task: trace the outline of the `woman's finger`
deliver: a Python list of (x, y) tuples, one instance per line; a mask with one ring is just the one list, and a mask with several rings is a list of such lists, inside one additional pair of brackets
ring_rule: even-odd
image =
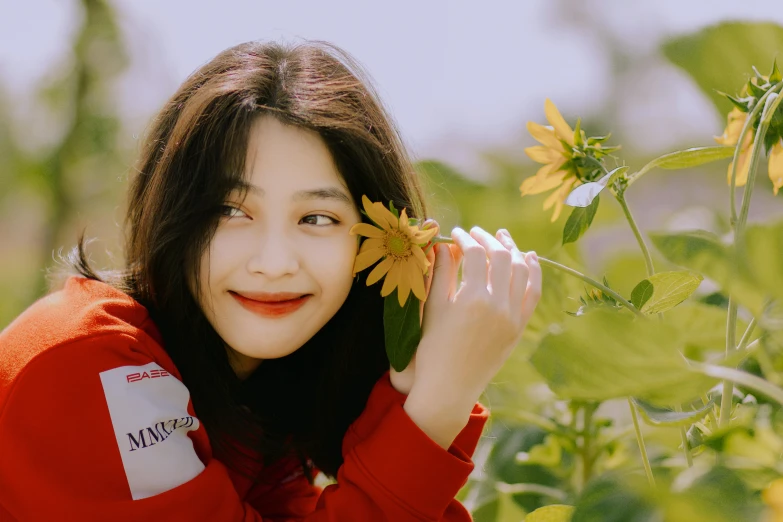
[(512, 255), (510, 251), (493, 236), (479, 227), (473, 227), (469, 233), (483, 247), (488, 254), (489, 260), (489, 276), (490, 292), (500, 301), (504, 304), (508, 304), (509, 300), (509, 290), (511, 283), (511, 271)]
[[(426, 257), (430, 264), (430, 265), (424, 280), (425, 292), (426, 299), (429, 299), (432, 283), (434, 271), (436, 254), (435, 255), (437, 245), (433, 245), (426, 254)], [(420, 319), (423, 318), (425, 300), (420, 303)]]
[(455, 270), (453, 267), (454, 261), (450, 249), (440, 242), (433, 249), (435, 252), (435, 260), (431, 270), (433, 271), (430, 292), (426, 302), (441, 301), (448, 300), (451, 287), (451, 279)]
[(529, 252), (526, 256), (526, 262), (529, 268), (529, 275), (523, 303), (521, 316), (523, 327), (526, 325), (532, 315), (541, 296), (542, 288), (542, 270), (535, 252)]
[(469, 288), (473, 291), (488, 292), (487, 287), (488, 282), (487, 275), (487, 252), (473, 237), (461, 228), (457, 227), (452, 230), (452, 238), (461, 251), (463, 258), (463, 270), (462, 274), (463, 284), (464, 288)]
[(450, 279), (449, 301), (453, 299), (457, 291), (457, 287), (459, 280), (459, 272), (462, 259), (462, 253), (459, 247), (454, 244), (444, 244), (448, 249), (452, 256), (453, 261)]
[(521, 313), (529, 279), (529, 267), (524, 254), (520, 252), (511, 236), (506, 230), (498, 231), (498, 240), (510, 251), (512, 256), (511, 269), (511, 282), (509, 290), (509, 298), (512, 309)]

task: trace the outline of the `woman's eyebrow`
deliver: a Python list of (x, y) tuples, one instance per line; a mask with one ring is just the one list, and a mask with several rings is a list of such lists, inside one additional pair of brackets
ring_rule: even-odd
[[(310, 200), (333, 200), (351, 206), (353, 205), (350, 197), (341, 189), (335, 186), (331, 186), (313, 189), (296, 191), (292, 198), (295, 201)], [(262, 188), (240, 179), (236, 184), (236, 190), (240, 190), (245, 192), (249, 192), (259, 197), (263, 196), (265, 192)]]

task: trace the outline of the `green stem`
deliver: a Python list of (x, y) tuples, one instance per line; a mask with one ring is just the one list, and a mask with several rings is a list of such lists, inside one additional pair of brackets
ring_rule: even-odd
[[(761, 118), (754, 140), (746, 184), (743, 194), (742, 205), (739, 215), (735, 223), (734, 238), (736, 262), (741, 262), (744, 257), (744, 235), (758, 164), (766, 133), (772, 118), (783, 98), (773, 91), (779, 90), (783, 85), (783, 81), (765, 94)], [(736, 331), (737, 307), (730, 292), (726, 337), (726, 354), (729, 355), (736, 347)], [(723, 384), (723, 389), (719, 423), (721, 427), (727, 426), (730, 419), (733, 391), (733, 382), (726, 380)], [(738, 157), (742, 142), (738, 141), (735, 157)], [(732, 185), (735, 181), (736, 169), (732, 171)], [(758, 109), (761, 100), (754, 109)], [(750, 114), (748, 119), (752, 122)]]
[[(736, 302), (730, 292), (729, 296), (726, 331), (726, 356), (728, 357), (734, 348), (736, 340), (736, 327), (737, 307)], [(729, 381), (724, 381), (722, 390), (720, 411), (719, 418), (719, 427), (727, 426), (730, 419), (733, 397), (733, 383)]]
[(655, 481), (650, 464), (640, 427), (638, 418), (638, 414), (634, 405), (630, 398), (627, 398), (628, 403), (631, 413), (637, 440), (641, 455), (644, 467), (650, 486), (655, 487)]
[(582, 486), (584, 487), (588, 482), (592, 474), (592, 464), (593, 460), (591, 454), (592, 450), (591, 446), (592, 422), (593, 413), (596, 411), (596, 406), (592, 404), (586, 404), (583, 410), (582, 445), (580, 453), (582, 461)]
[[(683, 449), (686, 459), (687, 465), (689, 468), (693, 466), (693, 462), (687, 439), (687, 435), (684, 425), (679, 428), (681, 439), (683, 445)], [(680, 412), (682, 411), (682, 407), (679, 404), (675, 406), (675, 411)]]
[[(614, 194), (622, 209), (633, 232), (644, 257), (646, 265), (647, 277), (652, 277), (655, 273), (654, 266), (650, 252), (631, 212), (626, 202), (624, 193), (620, 192)], [(651, 485), (655, 485), (654, 479), (651, 472), (643, 438), (638, 428), (638, 421), (636, 409), (632, 404), (629, 397), (634, 423), (637, 433), (637, 439), (645, 466)], [(689, 467), (692, 467), (692, 458), (688, 447), (687, 438), (684, 428), (680, 428), (680, 431), (683, 444), (683, 450)], [(663, 322), (663, 314), (659, 312), (658, 316), (659, 320)]]
[[(613, 290), (593, 279), (575, 270), (551, 260), (539, 256), (538, 259), (541, 265), (551, 267), (568, 274), (581, 280), (600, 290), (606, 294), (611, 296), (620, 303), (638, 316), (644, 317), (644, 314), (639, 311), (636, 307), (619, 294)], [(438, 236), (432, 239), (432, 242), (445, 243), (453, 243), (453, 240), (448, 237)]]
[(758, 376), (739, 370), (722, 366), (698, 363), (692, 363), (692, 368), (700, 373), (711, 377), (728, 380), (735, 382), (761, 393), (783, 405), (783, 389)]
[(619, 193), (615, 196), (621, 206), (628, 222), (632, 229), (645, 259), (648, 278), (655, 273), (651, 255), (647, 246), (625, 200), (624, 194)]

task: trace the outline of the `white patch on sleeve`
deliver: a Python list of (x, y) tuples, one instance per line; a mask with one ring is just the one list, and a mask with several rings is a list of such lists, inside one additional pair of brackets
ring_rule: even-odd
[(101, 372), (100, 376), (128, 483), (134, 500), (150, 497), (172, 489), (195, 478), (204, 468), (187, 433), (199, 427), (199, 420), (188, 413), (189, 392), (184, 384), (154, 362), (143, 366), (124, 366)]

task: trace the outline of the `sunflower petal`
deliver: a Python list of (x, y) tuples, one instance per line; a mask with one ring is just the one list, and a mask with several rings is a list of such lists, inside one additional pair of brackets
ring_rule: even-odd
[(376, 265), (367, 277), (366, 284), (367, 286), (371, 286), (381, 279), (389, 270), (394, 263), (394, 259), (392, 257), (388, 257)]
[(400, 262), (394, 262), (387, 274), (384, 280), (384, 283), (381, 290), (381, 295), (384, 297), (388, 296), (394, 289), (398, 286), (400, 278)]
[(557, 138), (553, 129), (544, 126), (530, 120), (527, 124), (527, 130), (533, 137), (543, 145), (551, 149), (562, 151), (564, 150), (562, 143)]
[(369, 267), (384, 256), (384, 250), (377, 248), (361, 252), (356, 256), (353, 271), (354, 275)]
[(373, 203), (373, 207), (376, 211), (376, 213), (380, 215), (381, 219), (385, 219), (389, 227), (388, 231), (389, 230), (398, 228), (398, 218), (385, 206), (379, 202)]
[(545, 114), (548, 121), (553, 127), (558, 138), (566, 142), (572, 147), (575, 145), (574, 138), (574, 132), (567, 123), (553, 102), (548, 97), (545, 101)]
[(426, 293), (424, 283), (424, 274), (419, 271), (417, 266), (416, 270), (409, 272), (410, 281), (410, 285), (411, 289), (416, 297), (422, 302), (426, 300)]
[(411, 245), (411, 251), (416, 262), (422, 274), (426, 272), (430, 264), (421, 248), (417, 245)]
[(720, 144), (728, 146), (735, 146), (737, 143), (743, 126), (747, 118), (747, 114), (734, 107), (727, 117), (727, 125), (722, 136), (714, 137), (715, 141)]
[(405, 207), (400, 214), (400, 217), (398, 221), (398, 228), (405, 233), (410, 236), (411, 234), (411, 229), (408, 218)]
[(529, 158), (538, 163), (551, 163), (557, 160), (563, 156), (560, 152), (551, 149), (542, 145), (537, 145), (534, 147), (526, 147), (525, 152)]
[(562, 162), (554, 162), (547, 165), (543, 165), (542, 167), (538, 169), (535, 175), (536, 177), (543, 178), (560, 169), (563, 163), (565, 163), (565, 157)]
[(533, 176), (524, 180), (520, 187), (521, 196), (539, 194), (555, 188), (560, 185), (567, 174), (567, 171), (559, 171), (549, 176), (541, 178), (537, 176)]
[(780, 188), (783, 187), (783, 142), (779, 141), (772, 147), (769, 155), (768, 172), (769, 177), (773, 184), (773, 189), (774, 195), (777, 195)]
[(371, 202), (367, 196), (363, 195), (362, 198), (364, 209), (369, 218), (384, 230), (389, 230), (392, 228), (389, 220), (384, 212), (384, 210), (390, 214), (392, 213), (381, 204)]
[(360, 235), (372, 238), (382, 238), (384, 235), (384, 231), (374, 226), (367, 223), (357, 223), (350, 229), (349, 233), (353, 235)]
[(566, 199), (572, 187), (578, 179), (575, 178), (570, 178), (564, 182), (562, 186), (552, 194), (557, 196), (556, 197), (553, 202), (554, 202), (555, 207), (551, 222), (555, 222), (559, 217), (563, 207)]
[(368, 238), (363, 241), (359, 251), (360, 254), (365, 252), (369, 250), (378, 248), (384, 250), (384, 242), (382, 239), (374, 238)]
[(435, 227), (429, 229), (423, 230), (417, 230), (412, 238), (412, 242), (419, 245), (428, 243), (437, 233), (438, 229)]
[(404, 306), (410, 293), (411, 289), (410, 279), (411, 275), (411, 269), (416, 270), (418, 269), (411, 263), (406, 260), (400, 263), (400, 275), (398, 289), (398, 300), (401, 307)]
[[(749, 172), (750, 162), (750, 154), (746, 152), (740, 154), (736, 177), (736, 186), (740, 187), (746, 185)], [(727, 173), (727, 183), (731, 184), (731, 170), (733, 166), (733, 162), (729, 164), (729, 169)]]

